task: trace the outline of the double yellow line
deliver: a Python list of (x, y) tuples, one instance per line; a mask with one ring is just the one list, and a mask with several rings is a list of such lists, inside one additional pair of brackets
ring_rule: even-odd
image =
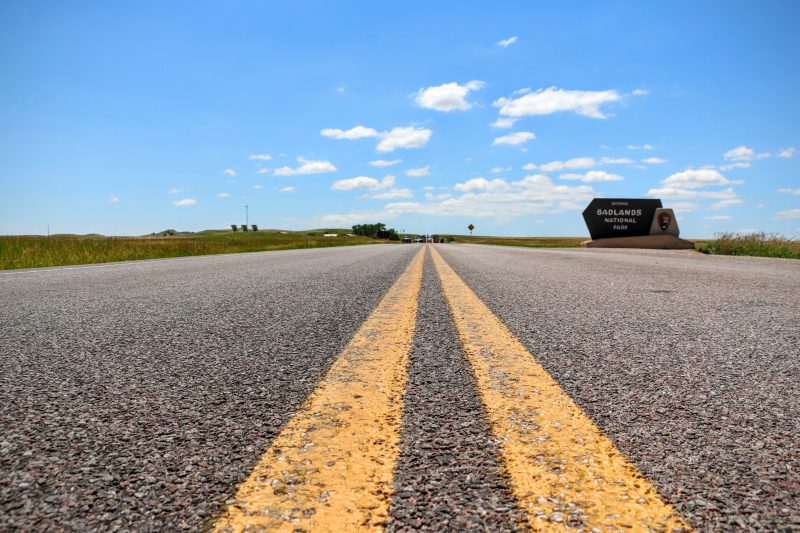
[[(277, 531), (331, 531), (382, 530), (389, 517), (393, 476), (397, 461), (409, 354), (411, 350), (426, 247), (418, 253), (351, 340), (311, 396), (277, 436), (213, 527), (214, 532)], [(669, 531), (688, 528), (673, 509), (661, 499), (656, 490), (614, 446), (526, 350), (522, 344), (454, 272), (433, 247), (429, 247), (466, 357), (472, 366), (492, 431), (499, 437), (502, 462), (518, 505), (526, 512), (531, 530), (583, 529)]]

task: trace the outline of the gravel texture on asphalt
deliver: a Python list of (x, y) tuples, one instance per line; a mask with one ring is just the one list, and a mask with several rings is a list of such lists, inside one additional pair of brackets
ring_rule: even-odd
[(170, 531), (202, 528), (245, 476), (276, 433), (316, 385), (333, 360), (409, 262), (419, 247), (383, 245), (219, 256), (4, 273), (0, 274), (0, 515), (1, 531)]
[(541, 250), (470, 245), (436, 245), (442, 256), (518, 337), (569, 394), (695, 528), (701, 531), (800, 531), (800, 261), (771, 259), (706, 256), (692, 252), (613, 250)]
[(428, 255), (425, 265), (420, 296), (415, 337), (410, 359), (408, 383), (404, 403), (404, 412), (400, 454), (394, 479), (395, 490), (390, 511), (392, 519), (386, 529), (391, 532), (414, 531), (519, 531), (526, 518), (509, 492), (498, 463), (498, 442), (489, 429), (478, 394), (473, 374), (462, 352), (432, 261)]

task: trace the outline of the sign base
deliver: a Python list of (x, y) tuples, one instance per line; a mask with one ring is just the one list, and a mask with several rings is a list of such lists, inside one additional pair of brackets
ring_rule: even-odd
[(682, 239), (673, 235), (664, 234), (662, 235), (653, 235), (620, 237), (616, 237), (585, 241), (581, 243), (581, 247), (590, 248), (628, 248), (651, 249), (693, 249), (695, 245), (690, 241)]

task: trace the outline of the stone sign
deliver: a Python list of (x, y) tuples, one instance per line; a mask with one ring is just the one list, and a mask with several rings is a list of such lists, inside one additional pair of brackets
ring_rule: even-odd
[[(657, 209), (663, 207), (660, 199), (617, 199), (595, 198), (583, 212), (583, 216), (593, 240), (618, 237), (628, 237), (649, 235), (651, 231), (651, 225), (655, 223), (654, 218)], [(668, 227), (672, 224), (672, 220), (657, 221), (664, 224)]]

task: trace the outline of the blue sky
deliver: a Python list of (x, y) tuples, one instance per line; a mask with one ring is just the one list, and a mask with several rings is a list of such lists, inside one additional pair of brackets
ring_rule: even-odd
[(580, 213), (593, 197), (657, 197), (674, 209), (684, 237), (707, 237), (721, 231), (763, 230), (800, 238), (800, 3), (796, 2), (146, 2), (59, 2), (5, 1), (0, 6), (0, 234), (58, 232), (140, 235), (169, 228), (199, 231), (244, 222), (244, 205), (250, 205), (250, 221), (265, 227), (301, 229), (380, 221), (406, 231), (464, 233), (471, 222), (479, 235), (587, 235)]

